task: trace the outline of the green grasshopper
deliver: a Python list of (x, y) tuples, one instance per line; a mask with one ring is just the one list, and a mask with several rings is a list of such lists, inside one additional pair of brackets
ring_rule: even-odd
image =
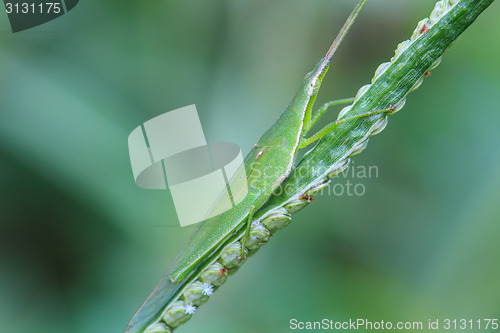
[[(244, 160), (248, 187), (248, 193), (244, 200), (230, 210), (202, 222), (158, 284), (139, 309), (127, 326), (125, 333), (141, 332), (152, 322), (192, 276), (197, 273), (213, 253), (217, 251), (246, 224), (246, 231), (241, 241), (241, 260), (245, 259), (245, 244), (248, 239), (254, 211), (261, 207), (289, 174), (292, 169), (298, 150), (321, 138), (342, 123), (355, 119), (389, 111), (390, 109), (373, 111), (347, 118), (337, 120), (310, 137), (305, 138), (309, 131), (325, 112), (326, 107), (312, 115), (312, 109), (321, 84), (335, 52), (367, 1), (360, 0), (346, 21), (324, 58), (320, 60), (313, 70), (307, 74), (298, 92), (289, 105), (276, 122), (259, 140)], [(352, 101), (352, 98), (328, 103), (330, 106)], [(241, 179), (233, 179), (231, 181), (241, 181)]]

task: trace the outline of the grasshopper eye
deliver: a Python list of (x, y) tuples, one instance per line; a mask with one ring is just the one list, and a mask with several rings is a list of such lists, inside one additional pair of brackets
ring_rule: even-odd
[(319, 78), (315, 77), (307, 84), (306, 88), (306, 92), (308, 96), (312, 96), (317, 94), (318, 93), (320, 86)]

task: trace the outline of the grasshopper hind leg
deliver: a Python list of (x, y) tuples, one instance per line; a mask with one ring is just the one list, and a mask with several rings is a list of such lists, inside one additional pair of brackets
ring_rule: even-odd
[(395, 112), (395, 107), (391, 104), (388, 109), (375, 110), (360, 114), (345, 118), (340, 119), (327, 125), (310, 137), (301, 139), (299, 144), (299, 148), (304, 148), (310, 144), (320, 139), (332, 131), (340, 125), (346, 122), (365, 117), (369, 117), (375, 115), (383, 113), (391, 113)]

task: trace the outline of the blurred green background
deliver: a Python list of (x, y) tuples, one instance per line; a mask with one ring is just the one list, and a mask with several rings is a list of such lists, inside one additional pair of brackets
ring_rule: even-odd
[[(104, 1), (86, 0), (60, 18), (28, 31), (12, 34), (5, 14), (0, 19), (0, 332), (78, 333), (121, 332), (194, 229), (179, 227), (169, 191), (142, 190), (133, 183), (126, 138), (135, 127), (158, 114), (196, 103), (208, 141), (227, 141), (239, 144), (245, 154), (288, 104), (304, 76), (324, 54), (355, 1), (310, 0), (206, 1)], [(377, 166), (378, 177), (350, 180), (366, 187), (364, 196), (324, 196), (295, 216), (293, 222), (245, 264), (179, 332), (290, 332), (289, 319), (312, 321), (328, 318), (338, 320), (365, 318), (375, 321), (500, 318), (500, 147), (498, 94), (500, 90), (500, 5), (495, 2), (445, 55), (444, 60), (420, 88), (409, 96), (405, 109), (391, 118), (387, 130), (372, 139), (368, 149), (354, 159), (355, 166)], [(410, 36), (417, 22), (429, 14), (435, 1), (370, 1), (336, 56), (317, 102), (351, 96), (363, 85), (369, 82), (377, 65), (390, 59), (397, 44)], [(336, 110), (324, 122), (335, 120)]]

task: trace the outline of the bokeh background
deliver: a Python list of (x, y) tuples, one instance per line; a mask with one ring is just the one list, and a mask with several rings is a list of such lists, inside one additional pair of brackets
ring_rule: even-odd
[[(239, 144), (245, 154), (291, 100), (305, 74), (324, 53), (353, 6), (355, 1), (310, 0), (206, 1), (81, 1), (72, 11), (58, 19), (28, 31), (11, 34), (6, 15), (0, 15), (0, 332), (75, 333), (120, 332), (186, 241), (193, 228), (180, 229), (169, 191), (144, 191), (133, 183), (126, 138), (135, 127), (158, 114), (196, 103), (208, 141), (227, 141)], [(340, 320), (363, 318), (375, 321), (500, 318), (500, 147), (498, 95), (500, 91), (500, 5), (495, 2), (445, 55), (444, 60), (419, 89), (410, 95), (403, 111), (391, 117), (387, 130), (372, 139), (367, 150), (354, 159), (355, 166), (377, 166), (379, 177), (349, 179), (366, 187), (364, 196), (324, 196), (295, 216), (291, 225), (279, 233), (240, 269), (179, 332), (289, 332), (289, 320), (315, 321), (325, 318)], [(319, 102), (351, 96), (370, 80), (377, 66), (391, 57), (397, 44), (410, 36), (417, 22), (428, 15), (434, 6), (433, 0), (417, 1), (370, 0), (336, 57), (320, 93)], [(337, 110), (326, 117), (324, 123), (335, 120)]]

